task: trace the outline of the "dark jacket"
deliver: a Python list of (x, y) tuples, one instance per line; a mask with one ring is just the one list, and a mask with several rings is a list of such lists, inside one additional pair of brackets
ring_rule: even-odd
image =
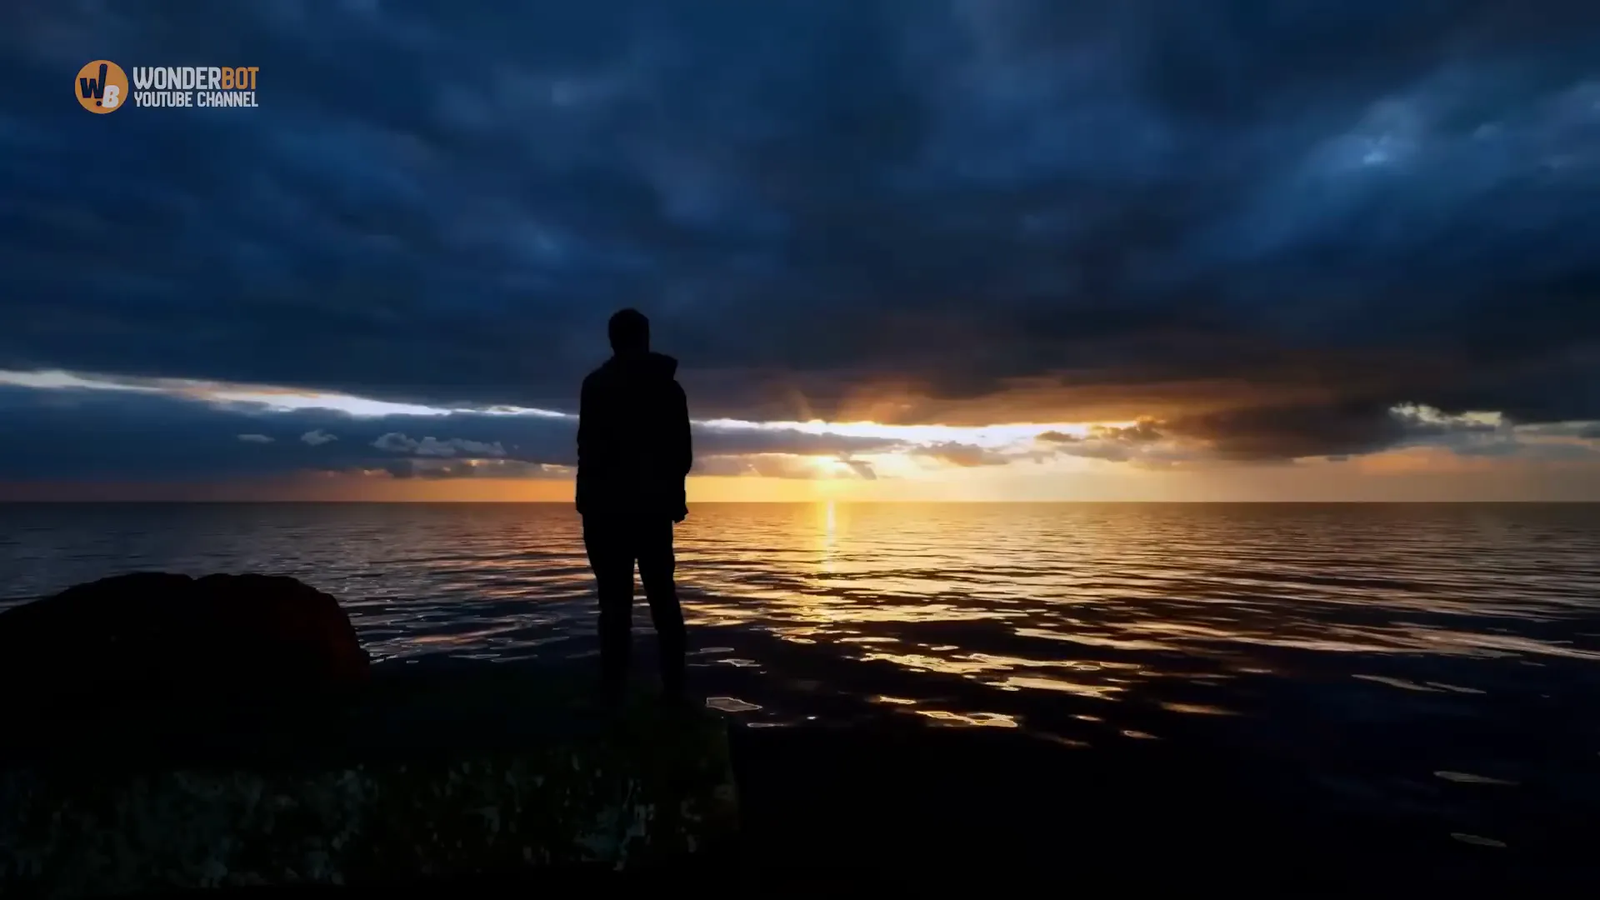
[(617, 355), (586, 377), (581, 388), (578, 446), (577, 504), (580, 514), (619, 514), (668, 517), (680, 521), (686, 514), (684, 481), (692, 465), (692, 448), (685, 392), (675, 379), (676, 359), (654, 352), (635, 355)]

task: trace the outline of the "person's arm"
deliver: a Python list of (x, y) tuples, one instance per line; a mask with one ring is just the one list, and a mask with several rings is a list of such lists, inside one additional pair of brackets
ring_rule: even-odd
[(680, 500), (673, 521), (682, 522), (688, 515), (686, 503), (686, 488), (685, 481), (693, 465), (693, 455), (691, 426), (687, 408), (686, 395), (681, 386), (674, 382), (674, 395), (675, 405), (673, 417), (674, 441), (677, 453), (677, 471), (682, 474), (678, 480)]
[(680, 385), (674, 384), (676, 407), (674, 411), (674, 425), (676, 432), (676, 445), (678, 449), (679, 469), (683, 477), (687, 477), (693, 464), (692, 434), (685, 393)]
[(590, 449), (592, 457), (592, 439), (586, 429), (586, 424), (591, 421), (588, 414), (591, 408), (591, 388), (589, 379), (585, 377), (580, 390), (580, 405), (576, 444), (577, 453), (576, 504), (579, 513), (583, 514), (585, 502), (584, 471), (585, 451)]

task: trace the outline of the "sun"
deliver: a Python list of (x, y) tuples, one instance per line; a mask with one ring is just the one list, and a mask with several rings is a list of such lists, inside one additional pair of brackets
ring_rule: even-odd
[(853, 473), (849, 465), (837, 457), (829, 455), (814, 455), (806, 457), (807, 465), (814, 472), (817, 479), (824, 480), (836, 480), (850, 477)]

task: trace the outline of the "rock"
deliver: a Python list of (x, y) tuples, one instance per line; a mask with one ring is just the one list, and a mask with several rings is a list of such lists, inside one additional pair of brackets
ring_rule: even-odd
[(644, 697), (619, 711), (597, 707), (589, 700), (589, 680), (555, 670), (488, 663), (440, 671), (391, 662), (374, 667), (373, 677), (348, 703), (313, 714), (280, 706), (218, 723), (184, 716), (130, 723), (109, 715), (69, 740), (0, 747), (0, 895), (28, 897), (109, 896), (195, 887), (310, 884), (381, 885), (483, 873), (503, 874), (559, 863), (600, 862), (620, 866), (647, 865), (725, 846), (737, 828), (737, 804), (725, 725), (702, 710), (672, 710)]
[(241, 693), (290, 696), (321, 688), (359, 684), (367, 675), (369, 662), (346, 615), (333, 597), (289, 577), (257, 575), (211, 575), (196, 579), (180, 574), (138, 573), (103, 579), (0, 613), (0, 688), (14, 694), (16, 685), (27, 685), (23, 703), (121, 704), (133, 697)]
[(592, 673), (489, 663), (371, 665), (334, 598), (287, 577), (138, 574), (90, 583), (0, 614), (0, 687), (10, 700), (0, 738), (0, 897), (74, 897), (140, 894), (195, 887), (396, 884), (420, 878), (522, 873), (559, 863), (649, 864), (725, 846), (737, 829), (737, 806), (725, 725), (706, 711), (663, 707), (649, 696), (617, 710), (594, 704)]

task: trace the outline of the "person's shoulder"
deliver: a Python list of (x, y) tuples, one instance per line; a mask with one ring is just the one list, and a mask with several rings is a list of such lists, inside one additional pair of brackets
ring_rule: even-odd
[(588, 388), (592, 386), (603, 382), (607, 380), (610, 373), (607, 363), (602, 363), (590, 371), (583, 379), (582, 384), (584, 388)]

